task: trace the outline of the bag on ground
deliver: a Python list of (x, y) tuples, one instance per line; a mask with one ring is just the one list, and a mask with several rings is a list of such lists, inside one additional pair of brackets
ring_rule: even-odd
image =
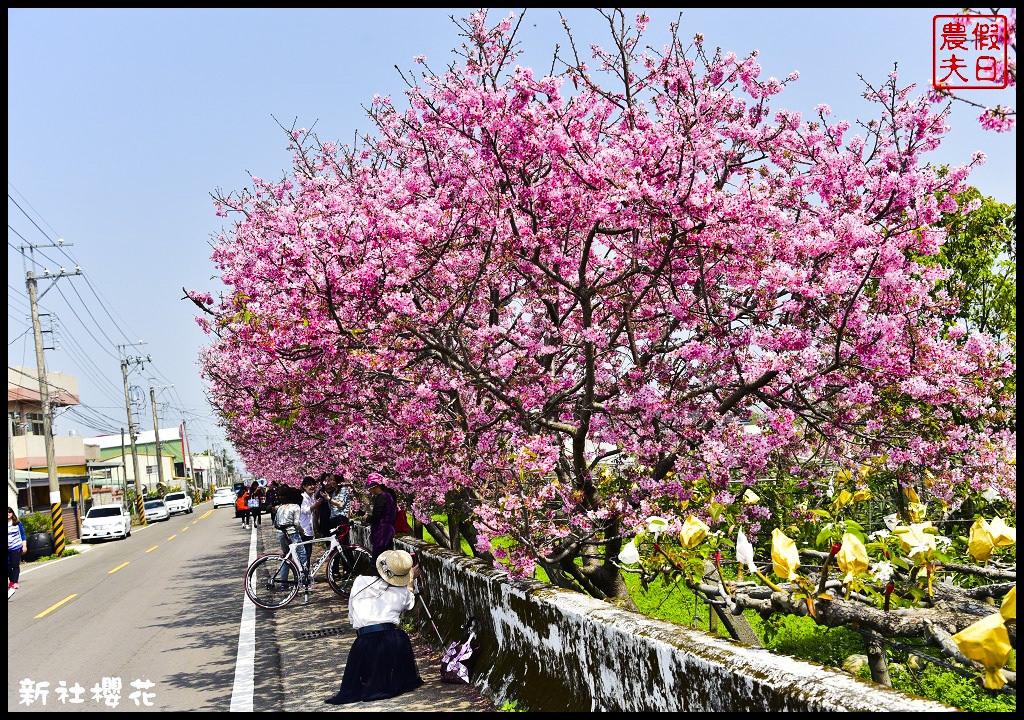
[(479, 622), (471, 616), (462, 629), (461, 636), (459, 640), (450, 644), (441, 660), (441, 680), (446, 683), (463, 684), (469, 684), (472, 665), (475, 660), (474, 654), (477, 649), (477, 641), (480, 631)]

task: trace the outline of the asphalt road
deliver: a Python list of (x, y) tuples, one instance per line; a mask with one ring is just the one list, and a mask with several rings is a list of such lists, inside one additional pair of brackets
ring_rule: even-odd
[[(87, 553), (36, 568), (22, 565), (21, 588), (8, 603), (8, 709), (38, 711), (148, 711), (175, 710), (228, 711), (231, 703), (244, 594), (242, 580), (249, 556), (250, 534), (239, 528), (232, 507), (213, 509), (209, 502), (196, 507), (194, 513), (133, 530), (132, 538), (93, 545)], [(280, 707), (276, 652), (257, 652), (254, 706), (259, 710)], [(117, 706), (111, 706), (113, 692), (102, 693), (104, 685), (111, 687), (121, 683)], [(49, 682), (45, 706), (38, 691), (42, 682)], [(62, 681), (69, 690), (63, 703), (58, 695)], [(255, 641), (260, 646), (260, 628)], [(31, 696), (31, 706), (22, 701)]]

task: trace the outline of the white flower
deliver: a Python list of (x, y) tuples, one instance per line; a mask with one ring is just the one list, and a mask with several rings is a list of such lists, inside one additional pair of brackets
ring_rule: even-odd
[(653, 516), (647, 519), (648, 532), (653, 533), (654, 535), (654, 541), (657, 542), (660, 533), (668, 531), (668, 522), (661, 517)]
[(990, 487), (981, 494), (981, 497), (990, 503), (994, 502), (1000, 499), (1000, 494), (994, 487)]
[(891, 537), (892, 533), (888, 530), (879, 530), (869, 534), (869, 538), (872, 540), (881, 540), (886, 538)]
[(951, 539), (945, 536), (940, 535), (936, 535), (935, 538), (937, 545), (939, 545), (941, 550), (945, 551), (949, 550), (953, 543)]
[(635, 540), (630, 540), (623, 548), (619, 554), (618, 559), (621, 563), (629, 565), (638, 563), (640, 559), (639, 553), (635, 544)]
[(883, 521), (890, 532), (894, 530), (897, 525), (899, 525), (899, 518), (897, 513), (893, 513), (884, 517)]
[(872, 577), (875, 582), (882, 584), (887, 584), (893, 575), (894, 569), (893, 564), (887, 561), (883, 561), (871, 566)]
[(754, 561), (754, 550), (741, 528), (738, 532), (736, 544), (736, 556), (738, 561), (742, 564), (747, 566), (751, 574), (755, 574), (757, 571)]

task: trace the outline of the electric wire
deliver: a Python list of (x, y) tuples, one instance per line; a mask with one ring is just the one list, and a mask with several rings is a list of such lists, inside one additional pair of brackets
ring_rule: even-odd
[[(167, 405), (210, 433), (210, 426), (204, 419), (215, 420), (213, 415), (202, 415), (188, 411), (175, 385), (154, 361), (149, 360), (150, 367), (171, 386), (171, 390), (176, 402), (168, 402)], [(131, 338), (125, 333), (125, 329), (134, 334), (134, 331), (91, 281), (89, 275), (83, 272), (82, 276), (99, 305), (117, 330), (128, 343), (132, 343)], [(53, 239), (8, 192), (9, 199), (17, 208), (48, 241), (53, 242)], [(84, 308), (111, 346), (116, 346), (99, 323), (73, 283), (72, 288)], [(58, 290), (79, 322), (93, 340), (110, 356), (120, 360), (102, 345), (87, 327), (58, 286)], [(57, 232), (31, 204), (25, 196), (8, 180), (9, 185), (52, 231), (54, 236), (58, 236)], [(56, 245), (56, 249), (75, 266), (80, 268), (81, 264), (63, 245)], [(39, 248), (32, 248), (51, 263), (59, 264)], [(9, 225), (10, 229), (27, 243), (31, 244), (16, 230)], [(32, 264), (38, 264), (33, 257), (29, 257)], [(13, 244), (9, 242), (10, 247), (17, 249)], [(120, 319), (115, 319), (114, 314)]]

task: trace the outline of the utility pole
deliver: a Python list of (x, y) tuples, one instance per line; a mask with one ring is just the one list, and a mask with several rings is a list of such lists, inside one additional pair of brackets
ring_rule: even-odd
[(158, 474), (158, 484), (164, 487), (166, 493), (167, 487), (164, 483), (164, 476), (162, 466), (162, 455), (159, 435), (158, 418), (154, 388), (151, 384), (150, 389), (150, 396), (153, 416)]
[(187, 423), (183, 418), (182, 425), (182, 432), (185, 451), (188, 461), (189, 473), (191, 477), (193, 490), (197, 492), (199, 490), (196, 479), (195, 469), (191, 452), (191, 448), (187, 433)]
[[(134, 511), (140, 524), (145, 524), (142, 489), (136, 442), (137, 435), (131, 411), (128, 381), (128, 364), (142, 365), (145, 361), (140, 357), (129, 358), (125, 356), (121, 361), (121, 366), (124, 386), (126, 409), (128, 419), (129, 435), (133, 462), (136, 496), (136, 501)], [(129, 345), (118, 345), (119, 350)], [(140, 342), (132, 345), (144, 344)]]
[[(10, 487), (14, 488), (17, 495), (17, 488), (16, 473), (13, 449), (13, 425), (14, 421), (13, 417), (9, 415), (8, 420), (8, 430), (9, 440), (8, 444), (9, 450), (9, 473)], [(28, 494), (31, 495), (31, 486), (29, 480)]]
[(122, 505), (127, 508), (127, 481), (126, 466), (125, 453), (124, 432), (124, 428), (121, 428), (122, 470)]
[[(49, 394), (49, 385), (46, 375), (42, 336), (38, 306), (37, 279), (32, 270), (26, 272), (26, 283), (29, 297), (33, 326), (40, 396), (42, 409), (48, 480), (55, 555), (62, 555), (66, 545), (63, 523), (59, 482), (57, 474), (52, 427), (52, 411)], [(53, 280), (43, 293), (49, 290), (59, 278), (82, 274), (79, 266), (74, 271), (69, 273), (62, 267), (56, 276), (48, 270), (44, 271), (43, 277)], [(27, 245), (22, 247), (22, 253), (27, 248), (33, 249), (45, 246)], [(50, 245), (44, 247), (64, 247), (62, 240), (60, 245)]]

